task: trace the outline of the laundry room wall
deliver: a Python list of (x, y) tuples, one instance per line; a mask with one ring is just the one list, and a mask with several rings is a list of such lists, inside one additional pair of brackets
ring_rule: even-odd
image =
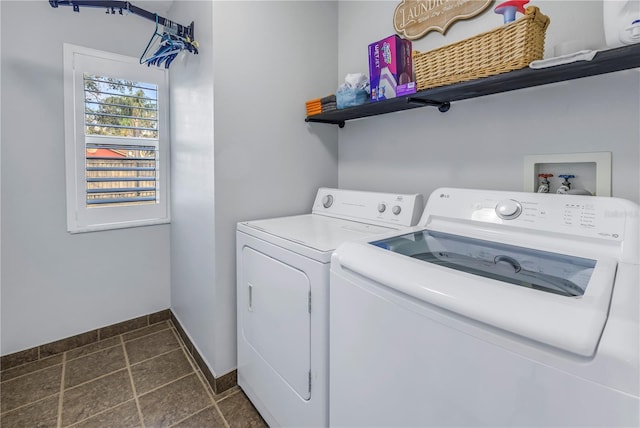
[[(447, 114), (428, 107), (378, 116), (350, 122), (339, 133), (339, 187), (400, 192), (419, 192), (427, 196), (437, 187), (446, 186), (511, 190), (523, 190), (524, 155), (559, 153), (612, 152), (612, 195), (639, 202), (640, 160), (640, 128), (638, 124), (640, 113), (640, 70), (631, 70), (455, 102)], [(394, 33), (392, 18), (399, 1), (341, 1), (339, 13), (339, 80), (351, 72), (368, 73), (367, 45)], [(545, 57), (552, 57), (555, 45), (577, 39), (586, 48), (602, 48), (604, 43), (601, 1), (570, 1), (539, 0), (530, 2), (552, 19), (547, 32)], [(492, 7), (476, 18), (455, 23), (444, 36), (434, 31), (413, 43), (414, 50), (425, 51), (487, 31), (501, 25), (502, 17), (493, 13)], [(330, 125), (313, 124), (317, 127)]]
[[(170, 12), (173, 19), (196, 15), (196, 39), (200, 41), (201, 53), (188, 64), (180, 64), (171, 70), (172, 115), (175, 132), (172, 149), (173, 174), (172, 239), (172, 309), (215, 375), (221, 376), (236, 368), (236, 323), (235, 228), (238, 221), (298, 214), (310, 212), (315, 193), (320, 186), (337, 186), (338, 150), (337, 130), (331, 127), (311, 128), (304, 122), (306, 100), (333, 93), (336, 86), (338, 43), (336, 27), (338, 19), (338, 3), (329, 1), (217, 1), (211, 2), (182, 1), (174, 3)], [(212, 28), (207, 28), (207, 20), (213, 13)]]
[(66, 230), (66, 221), (63, 92), (63, 42), (122, 54), (139, 57), (154, 30), (154, 23), (135, 16), (106, 15), (103, 9), (81, 8), (80, 13), (74, 13), (71, 7), (52, 8), (47, 1), (1, 1), (1, 10), (1, 173), (1, 355), (8, 354), (115, 323), (168, 308), (170, 304), (169, 225), (163, 225), (70, 235)]

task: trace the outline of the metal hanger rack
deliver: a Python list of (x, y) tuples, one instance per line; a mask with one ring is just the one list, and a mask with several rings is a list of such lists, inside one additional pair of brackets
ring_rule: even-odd
[(142, 17), (157, 23), (167, 28), (175, 30), (176, 34), (182, 37), (194, 40), (194, 24), (193, 20), (189, 26), (184, 26), (176, 23), (166, 18), (158, 16), (154, 13), (147, 11), (136, 6), (127, 1), (89, 1), (67, 0), (49, 0), (50, 5), (54, 8), (61, 6), (72, 6), (75, 13), (79, 12), (81, 7), (106, 8), (108, 13), (115, 14), (118, 9), (120, 16), (125, 11)]

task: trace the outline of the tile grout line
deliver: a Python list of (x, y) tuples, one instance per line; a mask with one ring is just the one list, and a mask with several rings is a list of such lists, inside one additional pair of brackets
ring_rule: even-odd
[[(218, 404), (220, 402), (221, 402), (226, 399), (237, 394), (237, 393), (241, 391), (239, 390), (227, 395), (217, 402), (214, 399), (214, 405), (224, 424), (226, 428), (230, 428), (230, 424), (228, 423), (227, 419), (222, 412)], [(202, 379), (201, 382), (203, 382)]]
[[(213, 387), (206, 382), (201, 379), (205, 377), (201, 369), (195, 360), (195, 358), (185, 345), (183, 340), (177, 329), (174, 328), (173, 331), (179, 342), (181, 348), (190, 365), (197, 376), (203, 384), (208, 395), (212, 400), (215, 404), (215, 399), (212, 394), (209, 393), (209, 388), (213, 391)], [(197, 375), (199, 371), (203, 376)]]
[(184, 375), (168, 382), (164, 384), (160, 385), (141, 394), (139, 395), (142, 396), (147, 395), (175, 382), (179, 381), (188, 377), (195, 373), (188, 373)]
[[(165, 329), (158, 330), (145, 335), (140, 336), (133, 339), (124, 340), (124, 336), (131, 333), (138, 332), (150, 326), (147, 326), (118, 335), (122, 340), (114, 345), (101, 348), (89, 353), (80, 355), (70, 360), (73, 360), (88, 356), (114, 347), (119, 346), (121, 341), (128, 342), (134, 341), (140, 339), (159, 333), (171, 328), (168, 324)], [(85, 346), (91, 346), (101, 341), (105, 341), (116, 337), (112, 336), (107, 338), (106, 338)], [(72, 350), (82, 349), (84, 347), (79, 347)], [(159, 322), (155, 324), (160, 324)]]
[(114, 370), (110, 372), (101, 375), (90, 379), (76, 385), (71, 386), (68, 388), (69, 390), (78, 388), (79, 387), (84, 386), (96, 380), (99, 380), (107, 377), (114, 374), (125, 370), (126, 366)]
[[(172, 330), (178, 341), (183, 352), (193, 371), (198, 379), (205, 390), (205, 392), (210, 399), (213, 406), (221, 418), (226, 428), (230, 428), (229, 425), (217, 404), (215, 399), (209, 390), (211, 386), (203, 380), (205, 374), (199, 375), (198, 373), (199, 369), (201, 372), (201, 370), (195, 361), (195, 359), (187, 349), (181, 336), (177, 330), (174, 325)], [(203, 409), (195, 413), (189, 417), (193, 416), (205, 410), (208, 406)]]
[[(35, 404), (46, 400), (51, 398), (60, 393), (54, 393), (49, 395), (48, 395), (38, 399), (34, 401), (31, 401), (14, 408), (0, 413), (0, 416), (5, 417), (8, 414), (25, 408)], [(0, 417), (0, 423), (2, 418)]]
[(120, 335), (121, 346), (122, 346), (125, 359), (126, 367), (129, 377), (132, 389), (133, 395), (137, 410), (139, 418), (143, 428), (147, 427), (146, 426), (144, 420), (143, 414), (139, 403), (138, 396), (133, 379), (131, 368), (131, 364), (130, 364), (126, 349), (123, 335)]
[(57, 423), (57, 427), (60, 428), (62, 427), (62, 414), (63, 410), (64, 388), (66, 372), (66, 357), (68, 353), (64, 352), (62, 358), (61, 378), (60, 387), (58, 407)]
[[(94, 346), (96, 343), (116, 337), (113, 336), (108, 338), (75, 348), (55, 354), (40, 358), (39, 347), (38, 348), (38, 359), (24, 363), (14, 367), (0, 371), (4, 373), (7, 373), (30, 364), (34, 364), (48, 359), (57, 357), (59, 355), (65, 355), (69, 352), (79, 350), (85, 347)], [(71, 361), (98, 353), (105, 350), (120, 346), (120, 342), (113, 345), (109, 346), (84, 354), (82, 354), (73, 358), (70, 358), (66, 361)], [(58, 364), (52, 364), (53, 365), (26, 372), (13, 378), (2, 381), (0, 383), (6, 382), (35, 373), (39, 371), (45, 370)], [(171, 325), (167, 324), (166, 328), (141, 336), (125, 341), (126, 342), (135, 340), (173, 328)], [(119, 336), (121, 336), (141, 330), (151, 326), (147, 326), (124, 333)], [(151, 325), (160, 324), (165, 321), (162, 321)]]
[[(164, 331), (164, 330), (172, 328), (170, 324), (165, 320), (154, 324), (143, 327), (133, 330), (122, 333), (120, 336), (122, 336), (124, 341), (126, 342), (135, 340), (144, 337)], [(134, 333), (139, 332), (142, 330), (147, 329), (151, 327), (163, 324), (164, 322), (165, 324), (165, 328), (137, 337), (133, 338), (135, 339), (124, 340), (124, 336)]]
[[(33, 374), (39, 372), (43, 371), (62, 364), (62, 360), (58, 363), (54, 364), (39, 369), (33, 370), (6, 380), (0, 381), (0, 384), (2, 384), (16, 380)], [(11, 370), (13, 369), (9, 369), (7, 370)]]
[[(137, 337), (133, 338), (135, 339), (124, 340), (125, 335), (133, 333), (138, 332), (151, 326), (146, 326), (117, 335), (121, 339), (120, 342), (114, 344), (114, 345), (101, 348), (89, 353), (80, 355), (71, 359), (70, 361), (78, 359), (84, 357), (115, 347), (119, 346), (121, 341), (129, 342), (159, 333), (172, 328), (168, 323), (165, 328), (151, 333)], [(104, 338), (83, 346), (71, 349), (64, 353), (79, 350), (86, 347), (93, 346), (100, 342), (115, 338), (117, 336), (109, 336), (111, 337)], [(163, 322), (159, 322), (152, 325), (160, 324)], [(53, 355), (46, 358), (54, 357), (56, 355)]]
[(178, 347), (169, 350), (164, 352), (145, 359), (144, 359), (130, 365), (132, 366), (137, 365), (148, 362), (159, 357), (161, 357), (176, 351), (180, 349), (179, 345)]
[[(174, 427), (191, 418), (192, 417), (197, 415), (203, 412), (211, 407), (213, 407), (213, 405), (209, 405), (199, 410), (194, 413), (187, 416), (177, 421), (169, 426), (168, 428), (170, 428)], [(225, 426), (228, 427), (228, 423), (227, 425), (225, 420)], [(224, 417), (223, 420), (224, 422)]]
[[(212, 402), (215, 409), (221, 418), (226, 428), (231, 428), (221, 411), (213, 395), (209, 392), (210, 385), (203, 380), (204, 376), (204, 373), (201, 375), (198, 374), (198, 370), (202, 371), (197, 365), (194, 358), (190, 354), (184, 345), (182, 338), (176, 330), (174, 333), (178, 338), (181, 348), (198, 379), (205, 390), (205, 392)], [(200, 412), (204, 410), (203, 408)]]
[[(96, 354), (122, 345), (122, 343), (117, 343), (117, 344), (100, 349), (90, 353), (84, 354), (74, 358), (73, 358), (68, 361), (73, 361)], [(179, 346), (169, 350), (161, 354), (156, 355), (137, 362), (132, 365), (143, 363), (157, 357), (179, 349)], [(162, 331), (155, 332), (148, 335), (142, 336), (138, 338), (126, 341), (124, 343), (130, 342), (135, 340), (144, 338), (154, 334), (163, 332), (164, 330), (160, 330)], [(46, 367), (41, 369), (15, 377), (18, 378), (35, 372), (49, 368), (50, 367)], [(89, 381), (73, 386), (74, 388), (85, 383), (89, 382)], [(106, 376), (104, 375), (97, 378), (96, 379)], [(123, 369), (118, 369), (114, 371), (122, 370)], [(8, 380), (13, 380), (12, 378)], [(109, 374), (114, 372), (110, 372)]]
[(128, 340), (125, 341), (124, 338), (125, 333), (121, 335), (120, 335), (122, 343), (128, 342), (132, 342), (145, 338), (162, 333), (167, 330), (172, 328), (168, 326), (168, 328), (153, 332), (146, 335), (144, 335)]
[(76, 357), (69, 359), (69, 361), (74, 361), (81, 358), (90, 356), (103, 351), (120, 346), (120, 343), (119, 343), (114, 344), (114, 345), (99, 349), (95, 351), (87, 353), (88, 354), (82, 354)]
[(237, 394), (243, 390), (239, 389), (230, 393), (224, 397), (217, 401), (217, 403), (219, 403), (225, 400), (226, 400), (231, 397), (236, 395)]
[[(197, 373), (199, 371), (204, 379), (204, 382), (207, 387), (207, 391), (210, 387), (212, 391), (213, 391), (215, 385), (210, 385), (207, 380), (203, 370), (197, 363), (194, 356), (187, 348), (178, 330), (175, 326), (171, 320), (170, 320), (174, 334), (176, 335), (180, 343), (188, 357), (189, 362), (193, 361), (192, 365)], [(237, 385), (237, 381), (236, 384), (228, 388), (224, 391), (221, 391), (221, 394)], [(214, 397), (217, 393), (213, 392)], [(194, 353), (198, 351), (194, 349)], [(215, 376), (214, 379), (215, 382)]]
[(131, 401), (134, 401), (134, 397), (124, 402), (120, 403), (91, 415), (83, 419), (79, 420), (75, 422), (71, 425), (67, 425), (67, 426), (62, 428), (71, 428), (76, 427), (86, 421), (109, 412)]
[[(125, 358), (125, 367), (117, 368), (112, 371), (90, 379), (76, 385), (71, 386), (67, 389), (74, 389), (92, 382), (96, 380), (101, 379), (118, 372), (127, 369), (127, 365), (129, 362), (127, 354), (126, 355), (126, 348), (124, 352)], [(163, 353), (140, 361), (133, 364), (135, 365), (149, 361), (159, 356), (162, 356), (180, 349), (180, 345)], [(81, 358), (122, 345), (122, 342), (121, 344), (106, 348), (100, 350), (94, 353), (85, 355), (81, 357), (75, 358), (69, 361), (74, 361)], [(47, 367), (43, 369), (28, 373), (29, 374), (35, 373), (39, 371), (48, 369), (55, 366), (54, 364), (53, 366)], [(26, 375), (22, 375), (14, 379), (17, 379)], [(8, 380), (4, 382), (12, 381), (13, 379)]]
[[(9, 355), (13, 356), (26, 351), (35, 352), (36, 354), (35, 359), (17, 365), (16, 367), (35, 362), (73, 350), (84, 346), (88, 346), (104, 340), (124, 334), (150, 327), (164, 322), (168, 323), (171, 319), (171, 312), (169, 308), (155, 313), (145, 315), (132, 319), (123, 321), (115, 324), (88, 331), (51, 342), (34, 346), (25, 350), (3, 356), (3, 359)], [(96, 339), (82, 345), (77, 346), (47, 355), (43, 355), (43, 348), (58, 342), (77, 339), (81, 336), (94, 333), (95, 332)], [(102, 338), (103, 334), (103, 330), (114, 327), (121, 324), (129, 323), (144, 318), (145, 325), (128, 331)], [(157, 316), (154, 322), (150, 322), (153, 316)], [(170, 314), (165, 316), (161, 313), (167, 312)], [(4, 371), (1, 367), (0, 371)]]

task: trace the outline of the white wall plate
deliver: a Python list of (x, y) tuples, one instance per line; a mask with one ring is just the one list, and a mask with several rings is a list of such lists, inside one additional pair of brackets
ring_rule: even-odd
[(596, 152), (590, 153), (547, 154), (537, 155), (528, 155), (524, 157), (524, 178), (523, 183), (524, 191), (536, 192), (540, 183), (539, 173), (549, 173), (554, 175), (550, 180), (550, 192), (555, 194), (562, 181), (557, 175), (564, 174), (571, 174), (576, 176), (571, 181), (572, 189), (584, 189), (597, 196), (611, 196), (611, 174), (612, 156), (611, 152)]

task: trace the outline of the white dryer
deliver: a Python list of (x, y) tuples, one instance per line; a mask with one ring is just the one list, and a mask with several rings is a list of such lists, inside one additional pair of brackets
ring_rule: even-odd
[(346, 243), (335, 251), (331, 265), (330, 322), (330, 426), (410, 426), (591, 427), (640, 426), (640, 296), (639, 207), (635, 203), (615, 198), (473, 190), (437, 189), (428, 200), (420, 225), (408, 231)]
[(270, 426), (303, 427), (307, 426), (324, 427), (328, 425), (328, 339), (329, 265), (332, 251), (345, 241), (402, 229), (417, 223), (424, 205), (422, 194), (394, 194), (319, 188), (310, 214), (237, 223), (237, 309), (238, 383)]

